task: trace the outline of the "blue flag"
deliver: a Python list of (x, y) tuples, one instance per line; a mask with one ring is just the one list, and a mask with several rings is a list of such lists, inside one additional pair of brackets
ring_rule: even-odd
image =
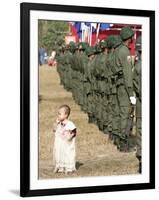
[(101, 23), (100, 26), (100, 30), (103, 31), (109, 28), (110, 26), (110, 24), (108, 23)]

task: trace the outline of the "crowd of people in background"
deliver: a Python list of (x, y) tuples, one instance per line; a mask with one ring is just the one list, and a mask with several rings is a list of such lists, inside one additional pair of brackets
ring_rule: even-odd
[(57, 62), (56, 64), (56, 58), (55, 60), (56, 53), (55, 48), (52, 49), (51, 54), (49, 57), (48, 54), (45, 48), (44, 47), (40, 47), (38, 51), (38, 64), (41, 66), (45, 64), (48, 64), (50, 66), (56, 66)]

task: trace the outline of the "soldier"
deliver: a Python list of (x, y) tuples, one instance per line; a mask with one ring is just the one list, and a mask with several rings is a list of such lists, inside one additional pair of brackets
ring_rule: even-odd
[(142, 53), (141, 37), (140, 35), (137, 39), (135, 47), (138, 52), (138, 56), (135, 62), (135, 64), (133, 74), (133, 82), (134, 90), (136, 94), (137, 101), (136, 102), (136, 126), (137, 144), (137, 148), (136, 157), (138, 158), (139, 162), (139, 173), (141, 173), (141, 165), (142, 161), (141, 148), (141, 137), (142, 133), (141, 122), (141, 103), (142, 99), (141, 88), (141, 71)]
[(91, 46), (86, 49), (86, 53), (88, 57), (89, 60), (86, 68), (85, 69), (85, 78), (84, 89), (86, 96), (86, 109), (88, 114), (89, 122), (90, 123), (94, 122), (93, 121), (93, 93), (92, 88), (93, 90), (92, 85), (92, 70), (94, 59), (95, 54), (94, 56), (95, 51), (94, 47), (91, 47)]
[(72, 62), (72, 78), (73, 86), (72, 84), (73, 90), (72, 88), (73, 96), (73, 97), (76, 103), (79, 104), (79, 83), (80, 85), (79, 76), (80, 73), (79, 68), (80, 68), (79, 61), (79, 44), (77, 41), (75, 44), (75, 51), (73, 55)]
[(68, 88), (72, 91), (70, 92), (73, 92), (73, 87), (74, 87), (73, 83), (74, 85), (73, 81), (73, 77), (72, 76), (73, 72), (72, 71), (74, 67), (74, 61), (73, 57), (74, 59), (75, 48), (75, 44), (72, 40), (69, 44), (70, 49), (69, 47), (69, 49), (71, 54), (70, 53), (69, 64), (70, 62), (69, 75), (68, 73), (69, 77), (70, 87)]
[(106, 131), (109, 132), (109, 137), (114, 140), (114, 144), (118, 145), (117, 144), (118, 133), (120, 132), (119, 125), (119, 107), (117, 99), (116, 83), (115, 81), (116, 73), (114, 70), (114, 59), (113, 61), (114, 55), (114, 51), (121, 43), (122, 42), (120, 36), (116, 35), (110, 35), (109, 37), (108, 35), (107, 42), (108, 52), (106, 66), (108, 75), (109, 89), (109, 94), (107, 97), (107, 108), (108, 112), (107, 121), (107, 127)]
[(114, 57), (114, 68), (116, 72), (116, 80), (117, 98), (119, 105), (120, 125), (120, 145), (119, 147), (120, 151), (127, 151), (127, 140), (130, 134), (126, 131), (128, 123), (129, 114), (130, 104), (135, 104), (136, 100), (133, 93), (133, 83), (132, 79), (133, 79), (132, 69), (131, 58), (129, 48), (130, 43), (132, 43), (134, 34), (133, 30), (129, 27), (123, 27), (120, 33), (121, 38), (123, 42), (114, 52), (115, 56)]
[(64, 56), (65, 58), (64, 54), (65, 50), (65, 45), (64, 43), (61, 47), (59, 55), (57, 58), (58, 65), (57, 66), (57, 70), (60, 76), (60, 82), (63, 86), (64, 84), (64, 72), (65, 70), (64, 65), (65, 61)]
[(70, 56), (71, 58), (70, 46), (68, 43), (65, 48), (64, 59), (65, 63), (64, 61), (64, 72), (63, 70), (64, 77), (63, 75), (64, 81), (64, 88), (69, 91), (71, 89), (70, 78), (71, 71)]
[[(61, 74), (60, 70), (61, 58), (63, 53), (62, 48), (62, 46), (60, 46), (57, 51), (56, 57), (57, 63), (57, 71), (59, 74), (61, 78), (61, 75), (60, 72)], [(62, 84), (61, 79), (60, 77), (60, 84)]]
[(98, 42), (95, 46), (95, 53), (93, 65), (92, 76), (92, 80), (93, 96), (93, 114), (95, 118), (94, 117), (94, 122), (100, 129), (100, 123), (101, 119), (100, 114), (101, 114), (100, 112), (101, 108), (100, 110), (101, 102), (101, 92), (99, 88), (99, 83), (101, 75), (100, 62), (101, 55), (102, 49), (101, 51), (100, 45)]
[(98, 94), (99, 92), (98, 99), (99, 99), (98, 102), (99, 103), (98, 110), (98, 123), (99, 129), (105, 132), (106, 133), (108, 133), (108, 104), (109, 88), (108, 73), (109, 75), (108, 69), (106, 66), (108, 48), (107, 50), (107, 39), (103, 40), (101, 40), (100, 43), (101, 52), (98, 57), (98, 63), (97, 67), (98, 71), (97, 83), (98, 87)]
[(108, 55), (107, 64), (107, 68), (109, 68), (109, 72), (110, 88), (109, 106), (110, 110), (110, 118), (112, 123), (111, 124), (110, 123), (112, 132), (109, 132), (110, 139), (112, 139), (114, 143), (114, 144), (118, 146), (119, 142), (120, 128), (120, 123), (119, 110), (119, 106), (117, 97), (116, 80), (116, 73), (114, 59), (114, 53), (117, 48), (121, 45), (122, 41), (119, 35), (110, 35), (108, 38)]
[(79, 83), (79, 97), (80, 101), (81, 109), (82, 110), (86, 112), (86, 96), (85, 89), (84, 85), (87, 80), (85, 78), (85, 74), (84, 76), (88, 62), (88, 56), (87, 56), (85, 51), (86, 51), (88, 45), (86, 44), (88, 43), (82, 42), (79, 45), (79, 71), (80, 71), (79, 78), (80, 82)]

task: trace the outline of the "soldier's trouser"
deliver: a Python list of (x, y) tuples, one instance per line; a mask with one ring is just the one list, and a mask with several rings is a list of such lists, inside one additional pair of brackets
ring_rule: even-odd
[(137, 100), (136, 107), (136, 125), (137, 133), (136, 131), (137, 139), (137, 151), (136, 156), (139, 160), (140, 162), (141, 160), (141, 156), (142, 158), (141, 151), (142, 147), (141, 146), (142, 129), (141, 124), (141, 102), (138, 98)]
[(93, 117), (93, 121), (96, 125), (96, 102), (97, 96), (95, 91), (93, 91), (92, 94), (92, 113)]
[(112, 133), (112, 96), (110, 95), (108, 95), (108, 104), (107, 108), (108, 116), (108, 132), (111, 133)]
[(127, 125), (128, 121), (129, 111), (129, 107), (127, 106), (120, 106), (120, 122), (121, 136), (123, 138), (125, 138), (126, 135), (130, 133), (126, 133), (126, 131), (125, 133)]
[(65, 75), (64, 81), (65, 79), (65, 89), (69, 90), (68, 89), (68, 80), (69, 82), (68, 75), (68, 70), (69, 69), (65, 70), (64, 77)]
[(69, 67), (68, 70), (67, 75), (68, 79), (67, 84), (67, 89), (70, 90), (72, 89), (72, 80), (71, 71), (71, 67)]
[(103, 115), (103, 94), (99, 93), (98, 96), (97, 108), (96, 106), (97, 110), (97, 116), (98, 126), (100, 130), (103, 130), (103, 122), (104, 124)]
[(76, 72), (73, 68), (72, 72), (72, 76), (71, 74), (72, 78), (72, 85), (73, 83), (72, 88), (72, 94), (75, 101), (77, 104), (77, 101), (76, 90), (77, 92), (76, 88), (77, 80), (76, 76)]
[(59, 67), (61, 68), (60, 71), (61, 71), (60, 76), (61, 82), (64, 86), (64, 73), (63, 66)]
[(104, 94), (103, 101), (102, 105), (103, 104), (102, 108), (103, 107), (102, 117), (103, 119), (103, 125), (104, 133), (106, 133), (107, 135), (108, 131), (108, 117), (109, 119), (108, 114), (108, 98), (107, 94)]
[(98, 125), (98, 122), (97, 124), (98, 120), (98, 115), (99, 101), (99, 93), (96, 91), (94, 95), (94, 114), (96, 119), (95, 124)]
[(111, 97), (112, 101), (112, 111), (111, 109), (112, 113), (112, 133), (114, 136), (115, 137), (119, 137), (120, 135), (120, 121), (119, 110), (119, 106), (117, 98), (117, 95), (115, 94), (110, 95), (113, 97)]
[(87, 96), (87, 101), (88, 99), (87, 104), (87, 109), (89, 120), (89, 122), (93, 122), (94, 115), (93, 114), (93, 94), (92, 93), (88, 93)]
[(80, 72), (78, 72), (79, 77), (78, 81), (78, 85), (77, 88), (78, 92), (79, 106), (80, 104), (82, 108), (83, 106), (83, 77), (82, 79), (83, 74)]
[(120, 133), (121, 138), (126, 138), (127, 134), (128, 134), (130, 133), (126, 133), (126, 129), (128, 121), (129, 113), (130, 105), (130, 101), (126, 90), (124, 85), (120, 85), (117, 89), (117, 95), (119, 104), (119, 108), (120, 124)]
[(81, 93), (81, 87), (80, 76), (80, 72), (77, 72), (76, 76), (77, 74), (76, 81), (76, 92), (75, 90), (77, 102), (79, 105), (81, 101), (81, 95), (80, 97)]
[(83, 110), (86, 112), (88, 112), (88, 96), (87, 98), (88, 94), (87, 87), (88, 86), (88, 82), (84, 81), (83, 84)]
[(88, 113), (92, 114), (92, 93), (88, 93), (87, 96), (87, 109)]

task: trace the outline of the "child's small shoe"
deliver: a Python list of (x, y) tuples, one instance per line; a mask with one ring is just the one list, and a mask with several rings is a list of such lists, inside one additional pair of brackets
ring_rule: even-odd
[(65, 170), (65, 174), (72, 174), (77, 171), (75, 170)]
[(64, 168), (60, 168), (58, 171), (59, 173), (63, 173), (64, 172)]
[(57, 173), (59, 169), (56, 167), (55, 166), (54, 173)]

